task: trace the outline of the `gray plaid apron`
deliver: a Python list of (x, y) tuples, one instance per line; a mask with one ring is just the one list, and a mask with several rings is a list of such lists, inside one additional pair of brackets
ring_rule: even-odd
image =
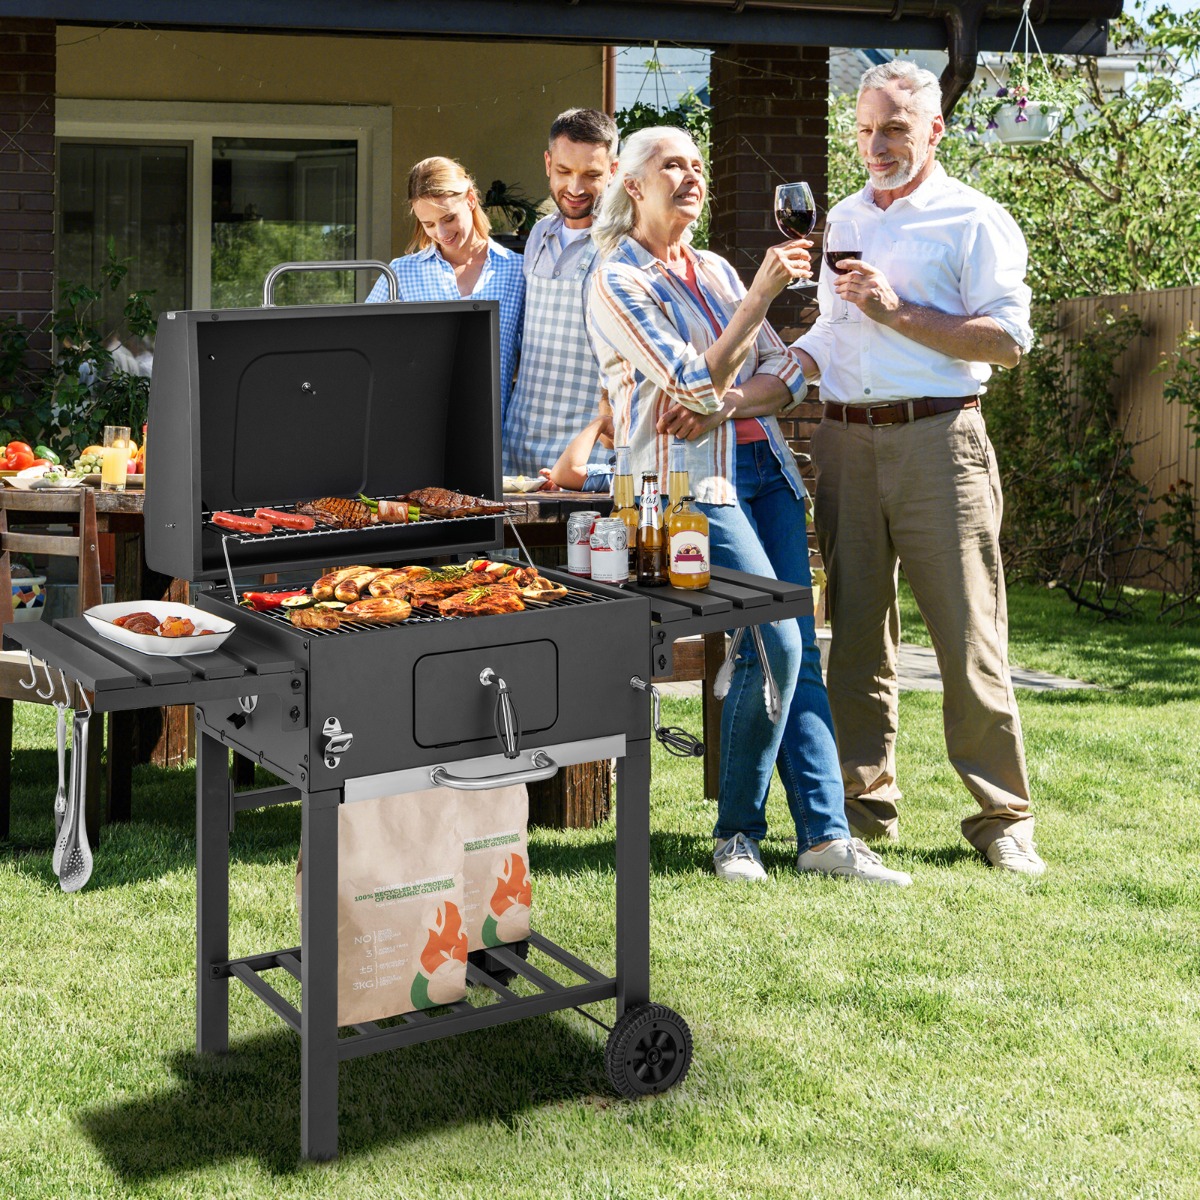
[[(596, 416), (600, 386), (599, 369), (586, 332), (584, 282), (597, 249), (591, 243), (578, 262), (564, 277), (542, 277), (532, 272), (527, 275), (524, 333), (517, 379), (506, 412), (503, 434), (503, 472), (507, 475), (535, 476), (540, 468), (552, 466), (574, 436)], [(589, 461), (596, 463), (605, 462), (607, 453), (598, 442)], [(544, 239), (538, 249), (539, 256), (548, 249)]]

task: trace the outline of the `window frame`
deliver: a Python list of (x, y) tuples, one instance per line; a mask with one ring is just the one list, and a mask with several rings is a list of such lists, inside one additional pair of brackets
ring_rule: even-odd
[[(213, 140), (219, 138), (253, 138), (353, 140), (357, 143), (356, 184), (356, 258), (388, 262), (391, 257), (392, 113), (388, 106), (119, 101), (105, 101), (59, 97), (56, 101), (56, 135), (57, 141), (188, 145), (189, 149), (189, 308), (211, 308), (212, 284), (212, 173)], [(363, 302), (374, 281), (369, 272), (356, 272), (355, 299)]]

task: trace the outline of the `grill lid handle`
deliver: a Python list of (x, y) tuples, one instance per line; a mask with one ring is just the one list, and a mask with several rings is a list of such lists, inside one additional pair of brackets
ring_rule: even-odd
[(450, 787), (462, 790), (480, 790), (509, 785), (541, 781), (551, 778), (559, 769), (558, 764), (543, 751), (537, 750), (531, 756), (532, 768), (506, 773), (502, 772), (479, 778), (462, 777), (451, 774), (442, 766), (434, 767), (430, 773), (430, 780), (436, 786)]
[(279, 264), (269, 272), (264, 282), (263, 293), (263, 307), (275, 307), (273, 293), (276, 280), (282, 275), (289, 272), (323, 270), (374, 270), (382, 273), (387, 282), (390, 302), (397, 302), (399, 294), (398, 279), (389, 264), (376, 260), (334, 260), (315, 262), (294, 262)]

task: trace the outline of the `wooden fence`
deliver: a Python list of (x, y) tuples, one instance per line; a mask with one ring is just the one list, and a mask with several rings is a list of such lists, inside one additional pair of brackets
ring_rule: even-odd
[(1134, 473), (1139, 480), (1150, 485), (1155, 495), (1165, 491), (1168, 485), (1185, 478), (1200, 492), (1200, 450), (1193, 445), (1195, 437), (1187, 428), (1188, 411), (1182, 406), (1165, 402), (1163, 395), (1164, 375), (1153, 372), (1165, 355), (1173, 359), (1180, 337), (1190, 326), (1200, 328), (1200, 286), (1110, 296), (1078, 298), (1063, 302), (1059, 307), (1059, 328), (1068, 338), (1080, 335), (1093, 323), (1098, 313), (1105, 310), (1119, 315), (1124, 309), (1141, 317), (1147, 336), (1135, 338), (1116, 363), (1119, 416), (1134, 444)]

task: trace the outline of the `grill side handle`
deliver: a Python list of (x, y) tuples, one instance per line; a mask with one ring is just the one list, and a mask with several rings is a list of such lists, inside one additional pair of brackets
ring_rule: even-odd
[(355, 271), (374, 270), (382, 274), (387, 281), (390, 302), (397, 302), (399, 294), (398, 279), (389, 264), (376, 260), (334, 260), (314, 262), (293, 262), (276, 265), (266, 276), (263, 289), (263, 308), (275, 307), (273, 296), (275, 284), (279, 277), (288, 272), (324, 270), (351, 270)]

